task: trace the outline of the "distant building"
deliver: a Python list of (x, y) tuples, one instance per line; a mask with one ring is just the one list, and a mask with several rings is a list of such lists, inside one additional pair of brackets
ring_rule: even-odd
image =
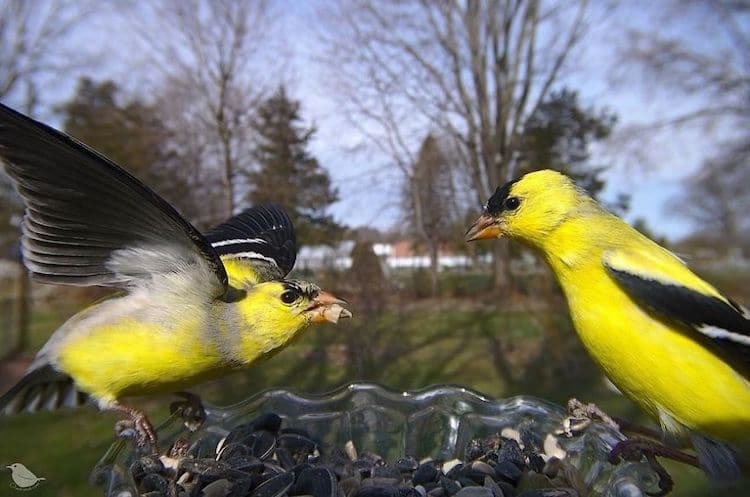
[[(333, 247), (323, 245), (302, 247), (298, 253), (296, 267), (300, 270), (317, 270), (325, 268), (347, 269), (351, 267), (351, 252), (355, 244), (355, 241), (344, 241)], [(428, 255), (414, 249), (414, 243), (407, 240), (402, 240), (392, 243), (373, 243), (373, 252), (383, 260), (386, 267), (390, 269), (411, 269), (426, 268), (430, 266), (430, 259)], [(473, 259), (465, 255), (452, 253), (448, 250), (441, 249), (438, 258), (439, 269), (454, 268), (467, 268), (473, 265)], [(484, 262), (489, 262), (489, 256), (482, 256), (480, 260)]]

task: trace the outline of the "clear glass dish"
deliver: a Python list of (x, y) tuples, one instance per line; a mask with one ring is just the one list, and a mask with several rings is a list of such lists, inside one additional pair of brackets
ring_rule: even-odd
[[(284, 390), (268, 390), (230, 407), (207, 407), (207, 420), (197, 432), (190, 433), (173, 417), (159, 427), (160, 444), (165, 448), (178, 437), (188, 439), (193, 454), (210, 458), (217, 444), (233, 427), (247, 422), (263, 413), (276, 413), (285, 421), (283, 425), (304, 428), (315, 438), (338, 447), (352, 441), (359, 452), (375, 452), (388, 461), (394, 461), (403, 455), (444, 460), (461, 459), (471, 441), (502, 433), (506, 436), (532, 439), (550, 455), (561, 457), (575, 468), (589, 496), (616, 497), (639, 497), (658, 490), (658, 477), (647, 464), (627, 461), (614, 465), (607, 462), (608, 453), (625, 436), (603, 423), (593, 422), (572, 437), (560, 433), (568, 413), (561, 407), (530, 396), (496, 400), (460, 386), (441, 385), (410, 392), (399, 392), (372, 383), (352, 383), (327, 394), (306, 395)], [(105, 495), (123, 497), (139, 495), (127, 469), (136, 458), (134, 451), (117, 442), (105, 455), (91, 478), (104, 487)]]

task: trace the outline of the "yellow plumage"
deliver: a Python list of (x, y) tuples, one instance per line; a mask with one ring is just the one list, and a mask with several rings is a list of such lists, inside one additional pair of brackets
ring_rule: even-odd
[(587, 350), (619, 389), (658, 421), (665, 431), (684, 439), (690, 436), (703, 466), (714, 475), (735, 475), (739, 458), (750, 446), (750, 384), (747, 377), (750, 339), (750, 323), (741, 309), (690, 270), (681, 260), (602, 208), (566, 177), (553, 171), (537, 171), (498, 189), (483, 214), (467, 235), (470, 240), (506, 235), (538, 250), (552, 268), (566, 296), (575, 328)]
[(0, 412), (12, 413), (79, 404), (84, 393), (102, 408), (127, 412), (142, 437), (140, 442), (156, 445), (156, 437), (143, 412), (121, 405), (122, 397), (180, 391), (199, 382), (235, 371), (277, 351), (308, 325), (351, 316), (339, 300), (308, 282), (285, 279), (296, 259), (296, 239), (290, 218), (280, 206), (257, 206), (242, 212), (203, 235), (181, 217), (167, 202), (121, 168), (75, 140), (0, 104), (0, 158), (26, 204), (22, 242), (24, 262), (34, 278), (51, 284), (116, 286), (126, 291), (77, 313), (55, 331), (36, 357), (25, 377), (0, 398)]

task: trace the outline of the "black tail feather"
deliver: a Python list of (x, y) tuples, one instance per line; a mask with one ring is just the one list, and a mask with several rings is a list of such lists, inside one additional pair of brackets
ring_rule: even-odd
[(7, 392), (0, 397), (0, 415), (10, 415), (19, 413), (23, 411), (30, 412), (36, 412), (40, 410), (46, 410), (53, 411), (62, 407), (77, 407), (86, 403), (88, 396), (76, 389), (72, 379), (67, 375), (55, 369), (50, 365), (45, 365), (30, 371), (15, 385)]

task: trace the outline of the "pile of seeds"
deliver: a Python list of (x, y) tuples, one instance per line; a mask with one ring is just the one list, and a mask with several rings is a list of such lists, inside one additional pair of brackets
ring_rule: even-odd
[(534, 443), (496, 436), (472, 441), (465, 450), (465, 461), (418, 460), (408, 455), (394, 461), (387, 461), (375, 453), (359, 453), (351, 441), (342, 447), (331, 446), (316, 440), (304, 429), (282, 426), (282, 419), (274, 414), (264, 414), (247, 423), (236, 427), (217, 443), (215, 438), (206, 437), (190, 445), (183, 440), (177, 440), (167, 456), (143, 456), (131, 465), (130, 473), (142, 497), (273, 497), (298, 496), (331, 497), (577, 497), (583, 493), (574, 468), (565, 461), (554, 457), (542, 457), (540, 448)]

